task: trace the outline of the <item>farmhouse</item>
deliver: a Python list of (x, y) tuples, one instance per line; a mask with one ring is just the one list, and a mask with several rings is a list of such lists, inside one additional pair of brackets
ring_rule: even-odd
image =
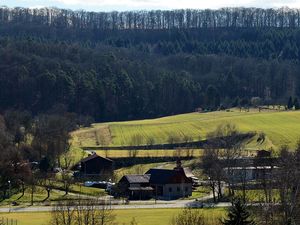
[(114, 162), (110, 159), (106, 158), (100, 156), (95, 153), (94, 153), (81, 160), (78, 164), (73, 167), (73, 170), (75, 170), (79, 171), (79, 175), (82, 177), (87, 177), (91, 178), (92, 177), (105, 179), (111, 177), (113, 173)]
[(156, 197), (166, 199), (174, 199), (184, 197), (191, 196), (192, 192), (192, 179), (188, 178), (183, 171), (170, 170), (162, 169), (150, 169), (146, 174), (150, 175), (150, 183), (151, 187), (153, 187), (155, 192), (154, 195)]
[(131, 199), (143, 199), (152, 197), (169, 200), (184, 197), (191, 196), (192, 192), (193, 184), (192, 178), (186, 176), (186, 174), (179, 161), (177, 165), (173, 170), (165, 169), (151, 169), (143, 175), (129, 175), (125, 176), (120, 180), (118, 185), (123, 194)]
[(153, 196), (153, 190), (154, 190), (150, 185), (149, 181), (151, 176), (147, 175), (125, 175), (127, 176), (123, 176), (119, 182), (118, 187), (119, 185), (119, 191), (123, 194), (121, 195), (126, 196), (132, 199), (138, 199), (142, 200), (149, 199)]

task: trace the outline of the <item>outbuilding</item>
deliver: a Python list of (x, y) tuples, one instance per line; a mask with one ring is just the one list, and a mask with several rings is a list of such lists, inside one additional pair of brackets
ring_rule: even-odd
[(111, 177), (113, 173), (114, 163), (111, 159), (105, 158), (100, 156), (95, 153), (94, 153), (83, 159), (77, 164), (73, 167), (73, 169), (79, 171), (80, 176), (83, 177), (94, 177), (98, 179), (104, 179), (111, 178)]

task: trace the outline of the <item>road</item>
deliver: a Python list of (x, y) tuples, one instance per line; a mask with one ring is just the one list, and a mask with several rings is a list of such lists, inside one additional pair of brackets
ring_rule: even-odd
[[(160, 200), (156, 201), (156, 205), (154, 201), (131, 201), (130, 204), (122, 204), (120, 203), (122, 202), (113, 200), (112, 203), (111, 207), (114, 209), (150, 209), (173, 208), (196, 207), (226, 207), (230, 205), (231, 204), (226, 203), (210, 204), (206, 204), (202, 203), (202, 202), (212, 198), (212, 195), (209, 195), (202, 198), (198, 199), (198, 201), (192, 200), (180, 200), (164, 201)], [(53, 210), (53, 206), (30, 206), (26, 207), (22, 206), (12, 206), (10, 207), (6, 207), (0, 208), (0, 213), (19, 212), (48, 212)]]

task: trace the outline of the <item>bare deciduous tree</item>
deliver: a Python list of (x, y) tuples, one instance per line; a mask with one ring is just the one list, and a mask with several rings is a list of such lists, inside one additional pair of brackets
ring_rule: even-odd
[(67, 170), (63, 170), (61, 174), (62, 182), (63, 182), (63, 186), (65, 193), (65, 195), (68, 195), (70, 188), (73, 183), (73, 177), (71, 173), (69, 173), (71, 172)]
[(180, 142), (180, 138), (177, 134), (173, 133), (170, 133), (168, 136), (167, 142), (169, 143), (167, 144), (172, 144)]
[(278, 187), (280, 195), (280, 201), (282, 216), (282, 224), (299, 224), (300, 220), (300, 208), (299, 204), (300, 194), (300, 147), (294, 152), (288, 151), (288, 147), (284, 145), (281, 149), (279, 159), (279, 169), (276, 174), (276, 183)]
[(221, 157), (223, 161), (222, 163), (226, 171), (224, 178), (225, 182), (227, 182), (229, 190), (229, 194), (233, 196), (234, 194), (234, 188), (233, 190), (234, 181), (232, 180), (234, 171), (232, 169), (236, 164), (237, 159), (241, 156), (244, 143), (239, 137), (240, 133), (235, 125), (230, 123), (226, 123), (218, 126), (216, 130), (212, 132), (207, 135), (208, 139), (212, 139), (214, 143), (211, 143), (212, 147), (219, 148), (221, 147), (223, 149), (218, 153), (220, 153), (219, 157)]
[(155, 140), (154, 137), (151, 136), (147, 138), (147, 145), (150, 146), (154, 145), (155, 144)]
[(202, 159), (203, 163), (204, 172), (208, 177), (209, 184), (211, 189), (212, 189), (214, 201), (215, 203), (218, 197), (218, 200), (223, 197), (222, 190), (222, 186), (223, 170), (219, 157), (219, 150), (217, 149), (211, 149), (207, 148), (204, 150), (204, 154)]
[(186, 143), (192, 142), (193, 140), (194, 139), (190, 136), (185, 134), (183, 137), (183, 141)]
[[(173, 225), (205, 225), (212, 224), (217, 225), (220, 223), (217, 221), (209, 221), (203, 216), (202, 212), (198, 209), (185, 208), (176, 216), (173, 217), (170, 224)], [(213, 223), (210, 223), (211, 222)]]
[(115, 215), (113, 209), (104, 201), (97, 199), (91, 199), (87, 200), (81, 200), (77, 202), (72, 201), (68, 201), (60, 202), (53, 208), (52, 214), (52, 218), (50, 224), (53, 225), (110, 225), (114, 224), (115, 219)]
[(133, 158), (137, 157), (139, 150), (138, 152), (138, 148), (137, 150), (136, 147), (142, 145), (143, 143), (144, 138), (143, 136), (139, 134), (136, 134), (131, 137), (130, 145), (132, 146), (132, 149), (128, 150), (128, 156), (132, 158)]

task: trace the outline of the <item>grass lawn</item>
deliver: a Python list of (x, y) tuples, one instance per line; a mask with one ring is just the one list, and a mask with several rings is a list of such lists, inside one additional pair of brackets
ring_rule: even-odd
[[(95, 196), (100, 196), (105, 194), (105, 190), (103, 189), (89, 187), (85, 187), (83, 184), (77, 183), (75, 183), (70, 186), (69, 191), (70, 193), (86, 195)], [(63, 185), (64, 185), (62, 181), (57, 181), (52, 184), (54, 188), (58, 189), (63, 190)]]
[(210, 194), (211, 191), (209, 187), (198, 187), (197, 189), (192, 192), (192, 196), (189, 197), (189, 199), (194, 199), (201, 198)]
[[(81, 186), (77, 184), (75, 184), (70, 187), (70, 191), (68, 195), (65, 195), (65, 192), (61, 190), (55, 189), (51, 190), (50, 197), (50, 198), (46, 200), (47, 194), (47, 192), (44, 187), (38, 186), (35, 188), (33, 198), (34, 204), (38, 204), (47, 205), (51, 204), (56, 201), (60, 200), (69, 199), (78, 199), (78, 194), (85, 195), (96, 196), (100, 196), (105, 194), (105, 191), (102, 189), (87, 187)], [(29, 205), (31, 202), (31, 189), (27, 188), (23, 197), (21, 198), (20, 199), (21, 193), (18, 193), (13, 195), (8, 199), (6, 199), (0, 203), (1, 206), (9, 205), (14, 201), (21, 205), (21, 206), (25, 205)], [(61, 185), (61, 184), (57, 182), (54, 186), (58, 187), (58, 189)]]
[[(139, 225), (169, 225), (171, 219), (181, 211), (181, 209), (132, 209), (128, 210), (115, 210), (116, 221), (119, 225), (128, 224), (134, 217), (138, 224)], [(0, 218), (2, 217), (10, 219), (14, 219), (18, 220), (18, 225), (46, 225), (50, 222), (51, 214), (49, 213), (39, 213), (18, 213), (0, 214)], [(224, 216), (225, 212), (224, 209), (204, 209), (200, 211), (202, 211), (204, 216), (209, 219), (210, 223), (206, 225), (213, 225), (215, 220), (216, 222), (220, 217)]]
[(235, 123), (240, 130), (245, 132), (249, 131), (264, 132), (267, 138), (263, 144), (257, 144), (256, 141), (249, 143), (248, 147), (253, 149), (268, 148), (273, 147), (275, 149), (284, 144), (294, 147), (297, 141), (300, 137), (300, 111), (266, 111), (258, 112), (258, 110), (251, 110), (247, 112), (236, 110), (231, 110), (230, 112), (222, 111), (206, 113), (192, 113), (154, 119), (123, 122), (117, 122), (93, 124), (93, 128), (87, 128), (81, 129), (72, 133), (74, 146), (103, 146), (97, 137), (97, 132), (101, 133), (105, 126), (106, 135), (110, 141), (105, 143), (111, 146), (124, 146), (129, 145), (133, 136), (138, 135), (142, 136), (143, 144), (146, 144), (149, 138), (154, 138), (156, 144), (162, 143), (166, 143), (170, 134), (175, 135), (183, 139), (184, 135), (189, 136), (194, 140), (204, 139), (207, 133), (215, 129), (219, 124), (226, 123)]
[[(246, 199), (247, 201), (252, 203), (265, 201), (265, 194), (263, 190), (246, 190)], [(280, 194), (278, 189), (273, 189), (272, 198), (273, 201), (278, 202), (280, 201)], [(241, 197), (243, 196), (243, 192), (240, 190), (236, 190), (235, 193), (236, 195)]]
[[(23, 205), (30, 204), (31, 200), (31, 189), (27, 188), (23, 197), (21, 198), (20, 199), (21, 193), (19, 193), (12, 195), (9, 199), (5, 199), (5, 200), (1, 202), (1, 205), (9, 205), (11, 202), (16, 201), (18, 204)], [(47, 196), (47, 192), (44, 188), (37, 186), (34, 191), (34, 193), (33, 197), (34, 203), (43, 203)], [(56, 190), (52, 190), (50, 196), (50, 198), (46, 201), (55, 201), (63, 198), (63, 195), (66, 199), (67, 197), (68, 196), (64, 196), (64, 192), (62, 191)]]

